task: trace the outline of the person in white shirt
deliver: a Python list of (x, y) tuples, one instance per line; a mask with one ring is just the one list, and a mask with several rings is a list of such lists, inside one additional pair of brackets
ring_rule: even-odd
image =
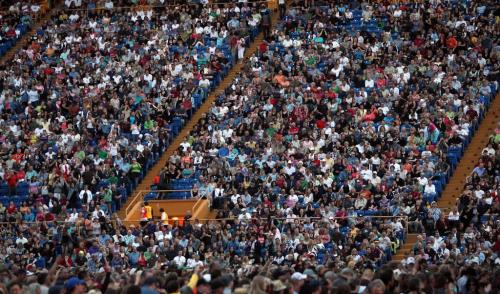
[(483, 149), (482, 154), (484, 155), (491, 156), (495, 156), (495, 151), (496, 153), (495, 149), (492, 146), (492, 144), (488, 144), (488, 146), (487, 147)]
[(186, 258), (181, 254), (183, 254), (182, 251), (179, 251), (177, 256), (173, 259), (173, 261), (178, 267), (182, 267), (186, 265)]
[(114, 5), (112, 1), (106, 1), (104, 7), (105, 5), (105, 8), (110, 10), (114, 8)]
[(448, 221), (450, 225), (450, 227), (455, 227), (459, 225), (460, 219), (460, 214), (457, 207), (456, 207), (451, 211), (450, 212), (448, 216)]
[(73, 4), (76, 7), (80, 7), (81, 5), (81, 0), (65, 0), (65, 4), (68, 8), (72, 6)]
[(196, 268), (198, 266), (203, 266), (203, 263), (200, 259), (199, 261), (199, 256), (196, 254), (192, 256), (194, 257), (188, 259), (186, 265), (189, 268)]
[(424, 199), (427, 203), (431, 203), (435, 200), (436, 194), (436, 190), (435, 185), (431, 182), (433, 181), (428, 181), (426, 185), (424, 187)]
[(373, 88), (375, 85), (375, 81), (373, 79), (369, 78), (370, 79), (365, 80), (365, 88)]
[(163, 225), (168, 225), (168, 215), (163, 208), (160, 209), (161, 215), (161, 221)]
[(16, 243), (17, 245), (22, 244), (24, 246), (27, 242), (28, 244), (28, 240), (24, 236), (20, 235), (16, 240)]
[(289, 175), (290, 176), (295, 173), (296, 169), (293, 165), (292, 167), (292, 162), (290, 161), (288, 161), (286, 166), (284, 168), (285, 173)]
[(75, 210), (77, 209), (73, 209), (72, 214), (71, 212), (67, 220), (68, 222), (72, 223), (76, 222), (77, 218), (78, 220), (78, 215), (79, 215), (77, 211)]
[(79, 198), (82, 203), (82, 204), (86, 205), (91, 202), (93, 198), (93, 194), (92, 193), (88, 188), (88, 186), (85, 186), (84, 189), (81, 190), (79, 194)]

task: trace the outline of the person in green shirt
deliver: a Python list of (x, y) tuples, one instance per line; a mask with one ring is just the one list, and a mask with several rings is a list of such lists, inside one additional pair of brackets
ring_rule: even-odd
[(140, 163), (138, 163), (136, 159), (134, 159), (130, 167), (130, 171), (132, 179), (136, 182), (136, 184), (138, 183), (140, 175), (141, 175), (142, 167)]
[(113, 199), (112, 198), (113, 194), (111, 189), (106, 187), (102, 193), (102, 198), (108, 207), (108, 211), (112, 211), (112, 203)]
[(144, 123), (144, 128), (145, 130), (149, 130), (153, 129), (154, 125), (154, 121), (152, 119), (148, 118)]

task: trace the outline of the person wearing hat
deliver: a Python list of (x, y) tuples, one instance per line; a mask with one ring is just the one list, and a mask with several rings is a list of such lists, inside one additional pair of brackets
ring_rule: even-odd
[(292, 285), (292, 289), (293, 293), (299, 293), (300, 290), (304, 284), (305, 280), (307, 279), (307, 275), (303, 274), (299, 272), (296, 272), (292, 274), (291, 279)]
[(287, 285), (280, 280), (276, 280), (272, 282), (273, 288), (273, 292), (276, 293), (285, 293), (286, 288), (287, 290)]
[(64, 287), (65, 289), (67, 294), (83, 294), (87, 292), (87, 288), (84, 280), (82, 280), (77, 277), (73, 277), (69, 279), (64, 283)]
[(416, 261), (415, 258), (410, 256), (411, 257), (409, 257), (405, 260), (405, 264), (408, 270), (408, 272), (413, 273), (414, 270), (416, 269), (415, 266)]

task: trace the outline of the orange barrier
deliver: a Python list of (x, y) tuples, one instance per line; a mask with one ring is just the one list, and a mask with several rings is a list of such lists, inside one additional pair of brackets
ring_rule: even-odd
[[(139, 199), (144, 198), (145, 195), (151, 192), (159, 193), (178, 192), (192, 192), (192, 190), (140, 190), (134, 197), (133, 195), (134, 199)], [(128, 218), (129, 213), (133, 211), (133, 209), (136, 209), (137, 204), (144, 202), (142, 200), (135, 202), (135, 201), (128, 204), (125, 208), (126, 215)]]

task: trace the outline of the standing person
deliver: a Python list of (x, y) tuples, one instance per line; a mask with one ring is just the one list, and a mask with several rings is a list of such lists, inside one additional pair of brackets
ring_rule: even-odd
[(264, 40), (265, 38), (266, 40), (270, 37), (271, 31), (271, 25), (272, 27), (271, 20), (271, 15), (269, 10), (267, 9), (263, 9), (262, 14), (262, 28), (264, 36)]
[(286, 0), (278, 0), (279, 8), (280, 19), (283, 19), (286, 13)]
[(145, 216), (147, 220), (151, 220), (153, 218), (152, 213), (152, 208), (147, 201), (145, 203), (144, 201), (145, 215)]
[(161, 218), (162, 224), (164, 225), (168, 225), (168, 215), (163, 208), (160, 208)]
[(141, 208), (141, 221), (148, 221), (152, 219), (152, 208), (147, 201), (145, 202), (144, 202)]
[(239, 39), (237, 43), (238, 56), (238, 60), (239, 62), (243, 62), (245, 50), (246, 49), (245, 44), (245, 37), (244, 39), (243, 37)]
[(138, 159), (133, 159), (132, 163), (130, 167), (131, 180), (135, 182), (136, 186), (137, 185), (140, 179), (142, 168), (141, 164), (136, 160)]

